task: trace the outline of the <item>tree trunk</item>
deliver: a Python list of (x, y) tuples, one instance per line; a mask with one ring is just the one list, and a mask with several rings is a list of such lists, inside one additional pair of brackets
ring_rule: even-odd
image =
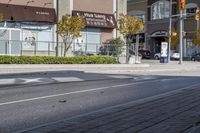
[(66, 56), (67, 50), (67, 43), (65, 41), (64, 46), (64, 58)]
[(64, 55), (65, 57), (68, 51), (71, 46), (71, 44), (66, 45), (68, 44), (65, 42), (64, 44), (65, 46), (64, 51)]

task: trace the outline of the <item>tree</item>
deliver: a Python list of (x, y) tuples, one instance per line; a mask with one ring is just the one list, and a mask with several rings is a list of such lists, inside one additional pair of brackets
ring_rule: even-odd
[[(179, 43), (179, 35), (178, 35), (176, 30), (174, 29), (172, 30), (171, 39), (171, 43), (172, 49), (176, 49)], [(165, 39), (166, 42), (169, 42), (169, 38), (167, 36)]]
[(0, 14), (0, 22), (3, 21), (3, 16), (4, 15)]
[(125, 39), (127, 36), (128, 35), (138, 34), (139, 32), (140, 31), (144, 29), (144, 25), (141, 20), (140, 20), (135, 17), (130, 16), (122, 14), (120, 14), (120, 18), (118, 20), (118, 28), (117, 28), (120, 33), (124, 36)]
[[(122, 14), (120, 14), (120, 18), (118, 20), (118, 26), (117, 30), (122, 34), (125, 40), (126, 40), (127, 36), (130, 35), (139, 34), (140, 31), (144, 29), (144, 25), (142, 21), (135, 17), (130, 16)], [(126, 62), (128, 62), (128, 58), (129, 54), (128, 46), (126, 44)], [(138, 57), (138, 51), (139, 43), (137, 43), (136, 46), (137, 46), (136, 49), (137, 47), (136, 53), (137, 55), (136, 56)]]
[(85, 28), (86, 24), (86, 22), (84, 18), (85, 17), (75, 16), (64, 15), (60, 21), (58, 23), (58, 30), (57, 32), (61, 37), (63, 41), (64, 45), (64, 56), (66, 56), (67, 51), (68, 51), (72, 44), (75, 38), (77, 38), (81, 36), (80, 31)]
[(196, 45), (196, 46), (200, 46), (200, 29), (198, 29), (192, 40), (192, 43)]
[(123, 40), (119, 37), (118, 38), (114, 38), (106, 40), (105, 45), (100, 48), (101, 54), (104, 55), (111, 55), (119, 57), (117, 56), (120, 55), (122, 52), (122, 48), (124, 45), (125, 44)]
[[(2, 37), (7, 33), (7, 29), (4, 30), (4, 31), (0, 33), (0, 37)], [(0, 22), (2, 22), (4, 18), (4, 17), (1, 13), (0, 15)]]

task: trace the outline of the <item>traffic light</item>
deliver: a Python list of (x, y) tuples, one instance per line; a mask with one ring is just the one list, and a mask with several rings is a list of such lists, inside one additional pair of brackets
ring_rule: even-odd
[(186, 6), (186, 0), (179, 0), (179, 9), (181, 10), (185, 10)]
[(200, 19), (200, 10), (198, 9), (196, 9), (195, 18), (196, 21), (199, 21)]

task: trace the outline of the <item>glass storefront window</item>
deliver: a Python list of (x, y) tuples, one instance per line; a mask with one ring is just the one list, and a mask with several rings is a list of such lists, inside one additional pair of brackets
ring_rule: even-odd
[(170, 8), (169, 10), (170, 6), (168, 5), (170, 5), (169, 1), (165, 1), (161, 0), (163, 1), (159, 1), (153, 4), (151, 8), (151, 14), (152, 12), (151, 19), (153, 20), (160, 19), (169, 18), (169, 16), (170, 12), (169, 14)]
[(74, 48), (75, 52), (79, 52), (77, 51), (87, 53), (93, 53), (93, 54), (97, 53), (100, 45), (101, 31), (101, 29), (97, 28), (87, 28), (85, 29), (81, 32), (81, 37), (79, 37), (79, 38), (75, 40), (75, 44), (73, 50)]

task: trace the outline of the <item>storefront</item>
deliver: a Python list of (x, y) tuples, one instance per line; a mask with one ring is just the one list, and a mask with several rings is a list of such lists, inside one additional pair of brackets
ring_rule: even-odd
[(53, 8), (32, 7), (30, 6), (14, 5), (0, 4), (0, 13), (3, 17), (3, 19), (1, 23), (0, 24), (0, 54), (3, 55), (45, 55), (50, 52), (54, 50), (55, 44), (51, 42), (54, 42), (54, 26), (56, 22), (56, 16), (55, 9)]
[(72, 13), (73, 16), (82, 16), (85, 18), (86, 22), (86, 27), (81, 33), (82, 36), (75, 41), (74, 50), (75, 51), (83, 51), (83, 52), (96, 54), (99, 50), (99, 48), (106, 40), (107, 39), (103, 36), (106, 36), (106, 33), (111, 35), (109, 39), (113, 38), (112, 37), (112, 33), (114, 28), (116, 28), (116, 21), (114, 15), (115, 14), (108, 14), (91, 12), (79, 11), (74, 10)]

